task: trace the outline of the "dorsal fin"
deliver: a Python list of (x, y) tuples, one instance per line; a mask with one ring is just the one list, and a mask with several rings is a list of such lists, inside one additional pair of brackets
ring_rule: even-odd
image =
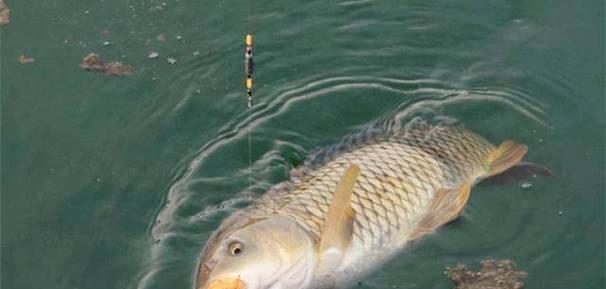
[(418, 224), (415, 229), (411, 234), (408, 239), (413, 240), (430, 233), (449, 222), (455, 219), (463, 209), (469, 197), (471, 188), (471, 181), (465, 181), (460, 187), (453, 189), (442, 189), (437, 192), (432, 202), (428, 211)]
[(439, 133), (443, 133), (451, 129), (461, 129), (463, 126), (452, 119), (444, 117), (434, 117), (429, 121), (419, 117), (405, 120), (399, 119), (393, 119), (377, 122), (365, 127), (358, 131), (347, 135), (337, 143), (330, 146), (312, 150), (309, 155), (308, 160), (301, 166), (290, 174), (296, 178), (302, 178), (315, 169), (320, 167), (335, 159), (339, 155), (370, 145), (387, 141), (390, 142), (399, 142), (404, 140), (412, 145), (426, 141), (432, 135)]
[(335, 264), (341, 260), (343, 253), (348, 246), (352, 238), (353, 230), (353, 223), (354, 213), (351, 204), (351, 200), (356, 180), (360, 173), (360, 168), (353, 163), (345, 172), (338, 183), (331, 203), (327, 213), (320, 240), (318, 251), (325, 264)]

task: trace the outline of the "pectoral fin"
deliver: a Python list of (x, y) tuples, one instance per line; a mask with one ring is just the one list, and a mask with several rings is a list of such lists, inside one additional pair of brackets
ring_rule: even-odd
[(431, 204), (427, 214), (422, 218), (413, 232), (408, 239), (413, 240), (430, 233), (447, 223), (455, 219), (463, 209), (470, 195), (471, 181), (467, 181), (459, 187), (454, 189), (443, 189), (438, 191)]
[(345, 249), (348, 247), (351, 241), (353, 232), (353, 226), (354, 212), (351, 206), (351, 199), (356, 180), (360, 173), (360, 168), (356, 165), (351, 165), (345, 172), (338, 184), (330, 206), (328, 210), (322, 233), (318, 250), (324, 262), (331, 263), (335, 263), (339, 262)]

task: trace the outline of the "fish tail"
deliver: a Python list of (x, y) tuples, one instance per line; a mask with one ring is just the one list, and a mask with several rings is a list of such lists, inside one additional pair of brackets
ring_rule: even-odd
[(514, 166), (520, 162), (524, 157), (528, 149), (526, 145), (516, 143), (510, 140), (506, 140), (498, 147), (488, 155), (487, 166), (488, 164), (486, 177), (494, 176), (503, 172)]

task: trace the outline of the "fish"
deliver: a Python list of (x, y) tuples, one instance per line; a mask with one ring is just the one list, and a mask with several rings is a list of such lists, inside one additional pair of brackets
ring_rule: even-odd
[(195, 289), (321, 289), (348, 288), (394, 257), (410, 243), (434, 231), (457, 218), (469, 200), (471, 187), (483, 179), (498, 175), (521, 163), (528, 150), (526, 145), (507, 140), (497, 146), (460, 124), (434, 123), (417, 119), (404, 126), (359, 134), (334, 147), (319, 151), (312, 160), (292, 172), (289, 179), (272, 187), (247, 207), (233, 212), (210, 237), (200, 255), (195, 280)]

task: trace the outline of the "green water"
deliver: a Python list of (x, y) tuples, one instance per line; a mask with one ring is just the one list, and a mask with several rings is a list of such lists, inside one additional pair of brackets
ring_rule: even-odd
[[(12, 23), (0, 29), (1, 53), (1, 242), (1, 285), (2, 289), (57, 288), (191, 288), (197, 257), (209, 234), (227, 214), (286, 178), (288, 169), (303, 162), (311, 150), (340, 141), (342, 136), (379, 120), (436, 114), (455, 118), (496, 143), (510, 137), (529, 145), (529, 160), (549, 166), (556, 176), (498, 187), (483, 185), (474, 188), (470, 203), (459, 220), (405, 250), (394, 260), (364, 280), (358, 288), (451, 288), (442, 273), (445, 266), (457, 263), (474, 264), (486, 258), (512, 258), (528, 275), (527, 288), (599, 289), (605, 287), (605, 188), (604, 1), (506, 1), (502, 0), (432, 1), (255, 1), (251, 10), (245, 1), (142, 0), (138, 1), (80, 0), (46, 1), (6, 0), (12, 11)], [(251, 26), (255, 34), (256, 87), (254, 107), (249, 117), (242, 87), (243, 36)], [(114, 77), (82, 71), (77, 64), (88, 52), (97, 52), (107, 61), (120, 60), (135, 67), (131, 77)], [(248, 180), (247, 122), (253, 120), (251, 186)], [(35, 58), (35, 63), (19, 64), (16, 59), (21, 53)], [(151, 51), (160, 53), (157, 59), (147, 58)], [(176, 64), (168, 64), (167, 57), (176, 58)], [(162, 33), (167, 41), (156, 39)]]

